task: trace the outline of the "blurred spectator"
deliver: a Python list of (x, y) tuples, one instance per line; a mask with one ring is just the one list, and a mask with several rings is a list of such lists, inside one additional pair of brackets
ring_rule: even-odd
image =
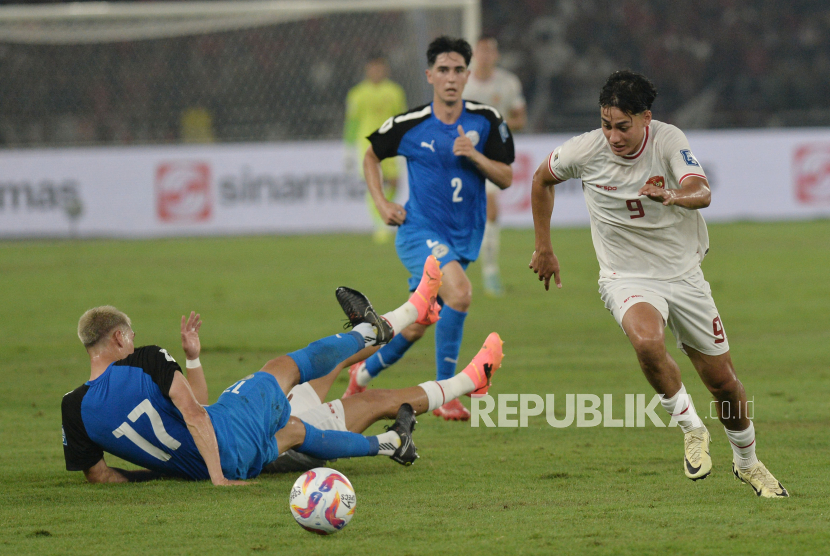
[(660, 91), (655, 107), (663, 120), (683, 119), (684, 127), (830, 126), (830, 110), (826, 106), (830, 83), (830, 4), (817, 0), (805, 0), (784, 4), (770, 0), (679, 0), (612, 0), (484, 0), (483, 5), (484, 29), (498, 36), (505, 58), (520, 60), (520, 67), (511, 67), (523, 80), (528, 96), (531, 128), (537, 131), (563, 131), (596, 127), (595, 93), (609, 73), (603, 70), (629, 68), (652, 76)]
[[(369, 56), (364, 71), (364, 79), (349, 90), (346, 96), (346, 110), (343, 137), (346, 148), (344, 166), (347, 172), (357, 171), (363, 177), (363, 160), (370, 143), (367, 137), (378, 129), (390, 118), (407, 110), (406, 96), (402, 87), (389, 78), (390, 69), (389, 62), (384, 54), (378, 52)], [(388, 200), (395, 200), (401, 163), (400, 157), (391, 157), (381, 161), (384, 194)], [(393, 232), (383, 221), (375, 206), (371, 196), (367, 190), (367, 203), (374, 227), (373, 240), (380, 245), (393, 239)]]
[[(182, 114), (194, 106), (210, 112), (210, 126), (216, 142), (333, 139), (340, 137), (344, 115), (343, 97), (362, 72), (361, 62), (370, 51), (388, 52), (392, 75), (414, 103), (426, 102), (422, 77), (425, 63), (411, 47), (442, 33), (458, 34), (458, 22), (425, 9), (417, 13), (342, 14), (239, 30), (113, 43), (59, 45), (0, 42), (0, 146), (156, 143), (183, 141), (193, 137), (183, 129)], [(613, 69), (629, 68), (650, 75), (661, 93), (654, 106), (661, 119), (688, 128), (706, 127), (830, 126), (830, 4), (824, 0), (676, 0), (482, 0), (483, 30), (499, 39), (503, 67), (520, 77), (528, 105), (528, 130), (535, 132), (574, 131), (596, 127), (596, 92)]]
[(213, 130), (212, 117), (211, 113), (207, 109), (200, 107), (189, 107), (182, 113), (181, 120), (180, 139), (185, 143), (212, 143), (215, 139)]

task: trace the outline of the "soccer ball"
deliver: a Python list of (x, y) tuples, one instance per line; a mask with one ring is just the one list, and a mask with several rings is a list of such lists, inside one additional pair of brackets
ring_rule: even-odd
[(348, 479), (338, 471), (328, 468), (321, 467), (307, 471), (298, 478), (291, 490), (289, 501), (291, 511), (298, 524), (306, 530), (323, 535), (333, 534), (346, 526), (353, 516), (356, 505), (356, 497), (354, 489)]

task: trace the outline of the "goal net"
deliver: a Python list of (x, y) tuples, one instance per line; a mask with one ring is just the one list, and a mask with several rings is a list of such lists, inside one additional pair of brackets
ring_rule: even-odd
[(0, 95), (0, 147), (22, 147), (307, 140), (340, 138), (342, 132), (345, 96), (349, 88), (361, 80), (365, 62), (370, 55), (381, 52), (390, 62), (392, 78), (403, 86), (411, 106), (431, 99), (424, 77), (426, 47), (434, 37), (445, 34), (474, 39), (480, 30), (480, 0), (341, 0), (237, 1), (122, 3), (101, 2), (0, 8)]

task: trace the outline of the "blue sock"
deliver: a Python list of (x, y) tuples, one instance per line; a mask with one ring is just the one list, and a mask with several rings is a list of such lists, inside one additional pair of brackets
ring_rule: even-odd
[(353, 332), (343, 333), (321, 339), (300, 350), (288, 354), (298, 366), (300, 373), (300, 383), (304, 383), (328, 374), (341, 362), (355, 354), (365, 347), (365, 340), (359, 332)]
[(440, 313), (440, 319), (435, 325), (436, 362), (437, 374), (437, 381), (451, 378), (455, 375), (457, 362), (462, 341), (464, 324), (467, 314), (453, 309), (445, 304)]
[(372, 377), (376, 377), (381, 371), (400, 360), (406, 352), (413, 344), (406, 339), (402, 334), (396, 334), (391, 341), (366, 360), (366, 370)]
[(329, 460), (348, 457), (356, 457), (377, 455), (379, 450), (379, 443), (377, 437), (365, 437), (360, 434), (351, 432), (330, 430), (323, 431), (304, 422), (306, 433), (303, 443), (296, 450), (314, 457), (325, 460)]

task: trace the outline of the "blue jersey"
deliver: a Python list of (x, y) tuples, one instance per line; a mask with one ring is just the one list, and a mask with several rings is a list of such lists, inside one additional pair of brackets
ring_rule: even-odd
[(169, 390), (176, 372), (182, 369), (165, 350), (156, 346), (147, 346), (138, 349), (125, 359), (112, 363), (103, 374), (64, 396), (62, 403), (63, 444), (67, 471), (88, 470), (101, 460), (105, 451), (138, 465), (163, 474), (192, 479), (209, 479), (209, 473), (181, 414), (169, 397)]
[(419, 107), (389, 119), (369, 137), (374, 153), (382, 160), (399, 154), (407, 159), (409, 190), (409, 199), (405, 207), (407, 211), (406, 221), (399, 229), (399, 234), (417, 234), (424, 231), (433, 231), (449, 242), (457, 254), (470, 261), (477, 259), (482, 239), (486, 216), (485, 178), (468, 157), (453, 155), (453, 145), (458, 135), (457, 129), (460, 124), (476, 149), (492, 160), (509, 164), (514, 161), (514, 148), (511, 133), (498, 112), (492, 107), (471, 101), (464, 101), (460, 117), (453, 124), (446, 124), (434, 117), (432, 104)]

